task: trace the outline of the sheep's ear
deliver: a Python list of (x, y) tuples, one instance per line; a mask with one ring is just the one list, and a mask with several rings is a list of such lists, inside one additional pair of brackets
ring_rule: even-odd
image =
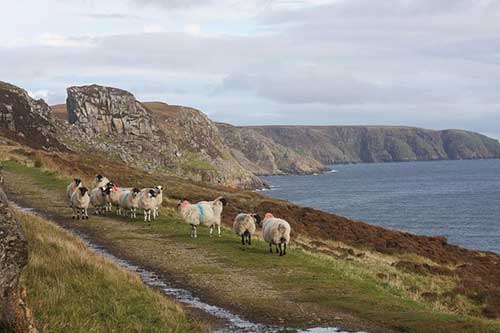
[(220, 198), (219, 199), (219, 200), (223, 205), (224, 206), (228, 205), (227, 204), (227, 200), (223, 197), (222, 197)]

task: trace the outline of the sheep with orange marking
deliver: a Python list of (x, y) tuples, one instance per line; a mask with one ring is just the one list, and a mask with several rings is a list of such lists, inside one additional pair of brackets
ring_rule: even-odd
[(281, 254), (279, 256), (286, 255), (286, 251), (287, 245), (290, 241), (290, 235), (291, 229), (290, 224), (286, 221), (282, 219), (276, 218), (271, 213), (267, 213), (262, 223), (262, 234), (265, 242), (269, 243), (269, 250), (272, 254), (272, 245), (275, 245), (276, 249), (276, 253)]

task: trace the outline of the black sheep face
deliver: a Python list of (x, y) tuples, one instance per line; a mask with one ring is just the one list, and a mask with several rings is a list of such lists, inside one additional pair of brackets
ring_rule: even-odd
[(81, 184), (81, 179), (77, 178), (74, 178), (74, 182), (76, 186), (77, 184), (77, 186)]
[(252, 216), (255, 220), (256, 224), (259, 226), (261, 225), (262, 219), (259, 214), (252, 214)]
[(150, 189), (152, 190), (149, 190), (149, 193), (150, 197), (154, 197), (152, 198), (156, 197), (156, 191), (154, 189)]
[(83, 196), (87, 193), (88, 189), (85, 187), (80, 187), (79, 190), (81, 195)]
[(100, 181), (102, 180), (103, 176), (99, 174), (96, 176), (96, 178), (99, 182)]

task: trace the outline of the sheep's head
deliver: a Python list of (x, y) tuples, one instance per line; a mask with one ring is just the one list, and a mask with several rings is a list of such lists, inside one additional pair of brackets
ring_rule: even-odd
[(260, 226), (262, 221), (262, 219), (259, 214), (252, 214), (251, 216), (253, 217), (257, 225)]
[(89, 190), (85, 187), (80, 187), (79, 189), (81, 196), (84, 196), (88, 191)]
[(135, 197), (140, 193), (140, 189), (138, 188), (133, 188), (132, 191), (132, 196)]
[(161, 185), (159, 185), (154, 188), (158, 191), (156, 192), (161, 192), (163, 188)]
[(100, 181), (104, 178), (103, 177), (101, 174), (98, 174), (96, 177), (97, 180)]
[(220, 201), (223, 205), (224, 206), (228, 205), (227, 204), (227, 199), (225, 199), (225, 198), (221, 196), (221, 197), (216, 198), (215, 200), (216, 200)]
[(100, 187), (100, 188), (102, 195), (109, 195), (110, 189), (111, 188), (105, 187)]
[(156, 197), (157, 194), (155, 190), (154, 189), (150, 189), (148, 192), (148, 196), (152, 198)]
[(81, 179), (77, 178), (73, 178), (75, 179), (73, 180), (76, 186), (79, 186), (81, 183)]

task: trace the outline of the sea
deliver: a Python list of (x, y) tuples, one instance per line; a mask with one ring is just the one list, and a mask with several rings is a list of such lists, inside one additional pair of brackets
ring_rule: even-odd
[(292, 175), (262, 177), (271, 187), (261, 193), (268, 196), (285, 199), (300, 205), (318, 209), (387, 228), (405, 231), (420, 235), (445, 236), (450, 243), (473, 249), (478, 249), (500, 253), (500, 158), (489, 160), (469, 160), (387, 163), (331, 165), (331, 171), (321, 174), (300, 176)]

